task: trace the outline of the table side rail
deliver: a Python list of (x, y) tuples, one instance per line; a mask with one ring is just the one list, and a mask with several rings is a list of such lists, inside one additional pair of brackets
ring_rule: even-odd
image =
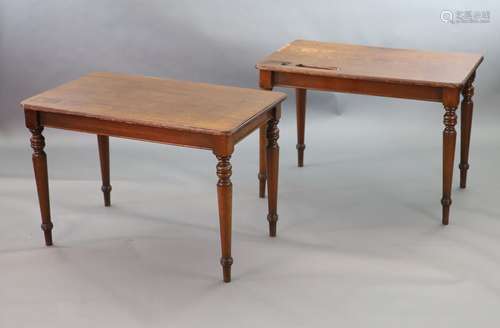
[(242, 126), (233, 134), (232, 139), (235, 146), (236, 144), (257, 129), (264, 125), (271, 119), (275, 117), (279, 119), (281, 112), (281, 104), (277, 104), (273, 109), (267, 111), (262, 115), (258, 117), (247, 122)]
[(421, 85), (413, 85), (399, 84), (391, 82), (370, 81), (366, 80), (307, 75), (295, 73), (281, 72), (272, 72), (272, 86), (280, 86), (328, 91), (378, 96), (419, 100), (441, 102), (442, 100), (443, 87), (436, 87)]
[(95, 118), (78, 116), (67, 114), (43, 112), (36, 112), (39, 116), (39, 121), (42, 126), (82, 132), (131, 139), (196, 148), (207, 149), (214, 149), (216, 145), (216, 140), (219, 136), (200, 133), (200, 132), (178, 130), (127, 123), (104, 120)]

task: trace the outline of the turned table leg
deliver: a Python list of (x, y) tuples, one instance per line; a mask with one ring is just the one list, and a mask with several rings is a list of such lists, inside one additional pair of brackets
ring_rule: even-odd
[(264, 199), (265, 195), (266, 181), (267, 177), (266, 168), (266, 148), (267, 142), (266, 131), (266, 127), (264, 124), (259, 130), (259, 171), (258, 175), (259, 183), (259, 197)]
[(466, 188), (467, 174), (469, 167), (468, 159), (469, 157), (469, 151), (471, 131), (472, 118), (473, 114), (473, 103), (472, 98), (474, 94), (474, 90), (473, 83), (475, 76), (475, 72), (469, 79), (465, 85), (462, 91), (463, 99), (461, 105), (461, 158), (459, 166), (460, 172), (460, 188)]
[(233, 263), (233, 259), (231, 256), (231, 242), (232, 220), (232, 183), (230, 178), (232, 174), (232, 167), (230, 161), (231, 155), (216, 155), (218, 162), (217, 167), (216, 165), (218, 179), (217, 188), (219, 214), (220, 228), (220, 235), (222, 251), (222, 256), (220, 262), (223, 269), (223, 278), (224, 282), (231, 282), (231, 266)]
[(103, 193), (104, 197), (104, 205), (108, 208), (111, 204), (110, 199), (110, 195), (112, 188), (110, 184), (110, 175), (109, 152), (109, 136), (99, 135), (97, 137), (98, 141), (98, 145), (100, 162), (102, 182), (102, 186), (101, 189)]
[(47, 160), (44, 149), (45, 145), (45, 141), (42, 133), (43, 129), (42, 125), (28, 129), (32, 132), (31, 142), (31, 146), (33, 150), (32, 158), (38, 196), (42, 222), (41, 227), (44, 233), (45, 242), (47, 246), (51, 246), (53, 244), (52, 237), (52, 233), (53, 225), (51, 221), (50, 212), (49, 189), (48, 180)]
[(279, 161), (279, 146), (277, 142), (279, 137), (278, 120), (274, 118), (268, 121), (267, 130), (267, 137), (268, 141), (267, 148), (267, 165), (268, 187), (268, 214), (267, 219), (269, 223), (269, 233), (271, 237), (276, 237), (276, 227), (278, 219), (277, 208), (278, 181)]
[(459, 91), (455, 89), (448, 89), (444, 92), (443, 101), (445, 110), (444, 119), (444, 123), (445, 127), (443, 133), (443, 193), (441, 202), (442, 204), (442, 225), (448, 225), (449, 221), (449, 216), (450, 206), (452, 202), (451, 198), (451, 194), (453, 171), (453, 166), (455, 153), (456, 137), (456, 132), (455, 127), (457, 119), (456, 111), (459, 100)]
[(296, 90), (296, 105), (297, 127), (297, 143), (296, 147), (298, 152), (298, 166), (303, 167), (304, 158), (305, 142), (304, 133), (305, 135), (305, 125), (306, 103), (306, 94), (307, 90), (298, 88)]

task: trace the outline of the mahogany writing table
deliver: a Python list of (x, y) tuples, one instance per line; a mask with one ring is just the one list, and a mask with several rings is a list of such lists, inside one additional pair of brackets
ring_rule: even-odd
[[(444, 105), (443, 164), (442, 224), (449, 224), (449, 210), (451, 203), (451, 190), (456, 138), (455, 126), (457, 121), (456, 111), (462, 93), (463, 97), (461, 108), (461, 138), (460, 187), (465, 188), (466, 184), (473, 105), (472, 98), (474, 91), (473, 83), (477, 69), (483, 59), (482, 55), (467, 53), (446, 53), (401, 49), (394, 49), (312, 41), (298, 40), (287, 45), (259, 62), (256, 66), (260, 73), (260, 88), (270, 90), (277, 86), (296, 88), (297, 136), (298, 166), (302, 166), (305, 146), (304, 139), (306, 103), (306, 90), (310, 89), (351, 93), (439, 102)], [(266, 180), (265, 143), (265, 130), (261, 128), (260, 155), (260, 196), (264, 197)]]
[(47, 160), (44, 150), (45, 142), (42, 133), (44, 126), (97, 134), (105, 205), (109, 207), (111, 188), (109, 174), (109, 136), (136, 139), (167, 144), (212, 150), (218, 161), (216, 168), (218, 179), (217, 188), (222, 253), (221, 262), (224, 282), (229, 282), (231, 278), (231, 266), (233, 262), (231, 254), (232, 190), (230, 159), (236, 144), (255, 130), (261, 127), (266, 130), (268, 191), (269, 222), (270, 236), (276, 236), (279, 147), (277, 143), (279, 132), (277, 127), (281, 111), (280, 105), (287, 95), (282, 93), (145, 77), (108, 73), (93, 73), (23, 101), (26, 125), (32, 134), (31, 141), (33, 163), (46, 245), (52, 245), (52, 223), (50, 214)]

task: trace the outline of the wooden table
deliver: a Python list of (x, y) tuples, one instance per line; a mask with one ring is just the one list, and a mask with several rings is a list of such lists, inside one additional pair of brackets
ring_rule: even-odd
[[(462, 92), (463, 98), (461, 108), (462, 113), (461, 126), (460, 188), (465, 188), (466, 184), (473, 105), (472, 98), (474, 91), (473, 83), (477, 68), (483, 60), (482, 55), (467, 53), (445, 53), (400, 49), (393, 49), (311, 41), (297, 40), (280, 49), (261, 61), (256, 66), (260, 73), (260, 88), (271, 91), (275, 86), (291, 87), (296, 89), (297, 134), (298, 166), (302, 166), (305, 146), (304, 139), (306, 103), (306, 90), (310, 89), (351, 93), (439, 102), (444, 105), (443, 157), (443, 169), (442, 224), (449, 224), (449, 210), (451, 203), (451, 192), (456, 136), (455, 126), (457, 121), (456, 111)], [(265, 130), (261, 128), (260, 155), (260, 196), (264, 197), (266, 180), (265, 143)]]
[(42, 220), (42, 228), (47, 246), (52, 245), (52, 224), (50, 212), (47, 161), (44, 150), (45, 142), (42, 133), (44, 127), (50, 127), (97, 134), (101, 168), (105, 206), (110, 206), (109, 147), (109, 136), (119, 137), (212, 150), (218, 161), (216, 168), (218, 179), (217, 188), (222, 253), (221, 262), (224, 282), (229, 282), (233, 260), (231, 256), (232, 188), (231, 178), (232, 168), (230, 161), (235, 145), (257, 128), (266, 129), (268, 187), (269, 227), (271, 237), (276, 235), (279, 146), (277, 142), (279, 133), (278, 124), (281, 111), (280, 104), (287, 96), (282, 93), (162, 79), (107, 73), (94, 73), (23, 101), (26, 125), (32, 134), (33, 162)]

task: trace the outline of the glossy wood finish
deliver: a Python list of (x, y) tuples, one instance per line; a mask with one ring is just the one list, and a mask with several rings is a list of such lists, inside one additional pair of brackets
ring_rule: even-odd
[(473, 103), (472, 98), (474, 94), (474, 88), (473, 84), (475, 76), (474, 73), (469, 79), (462, 91), (463, 98), (461, 106), (461, 158), (459, 166), (460, 172), (460, 188), (466, 188), (467, 174), (469, 167), (469, 161), (468, 163), (471, 132), (472, 121), (473, 113)]
[[(110, 205), (109, 148), (109, 136), (135, 139), (168, 144), (212, 150), (217, 158), (217, 188), (221, 237), (223, 277), (225, 282), (231, 281), (231, 265), (233, 261), (231, 254), (232, 186), (230, 178), (232, 171), (230, 160), (236, 144), (254, 131), (272, 122), (274, 132), (281, 112), (280, 104), (287, 96), (281, 93), (211, 85), (108, 73), (95, 73), (23, 101), (27, 127), (32, 133), (33, 161), (42, 217), (42, 224), (47, 246), (52, 244), (47, 165), (42, 132), (44, 126), (97, 134), (105, 201), (106, 206)], [(270, 198), (268, 219), (277, 218), (277, 174), (278, 158), (275, 141), (278, 137), (272, 132), (273, 141), (268, 156), (270, 162), (268, 175), (270, 180), (269, 194)]]
[(101, 189), (103, 193), (104, 199), (104, 205), (107, 207), (111, 206), (111, 202), (110, 195), (112, 188), (110, 182), (109, 144), (109, 136), (99, 135), (97, 137), (101, 171), (102, 185)]
[(306, 89), (296, 89), (296, 105), (297, 127), (297, 144), (296, 146), (298, 154), (298, 166), (303, 167), (304, 160), (305, 140), (305, 126), (306, 104)]
[(300, 149), (304, 143), (305, 107), (307, 89), (430, 101), (442, 103), (445, 109), (443, 139), (443, 193), (441, 202), (443, 207), (442, 220), (443, 224), (448, 224), (451, 201), (451, 191), (456, 139), (456, 112), (461, 92), (465, 98), (462, 103), (461, 144), (461, 159), (460, 163), (461, 177), (460, 186), (465, 188), (468, 165), (472, 111), (473, 81), (478, 67), (484, 58), (480, 54), (457, 53), (443, 53), (402, 49), (393, 49), (299, 40), (287, 45), (259, 62), (256, 66), (260, 73), (259, 85), (261, 89), (270, 90), (277, 86), (288, 87), (296, 89), (298, 152), (298, 165), (303, 164), (303, 154)]

